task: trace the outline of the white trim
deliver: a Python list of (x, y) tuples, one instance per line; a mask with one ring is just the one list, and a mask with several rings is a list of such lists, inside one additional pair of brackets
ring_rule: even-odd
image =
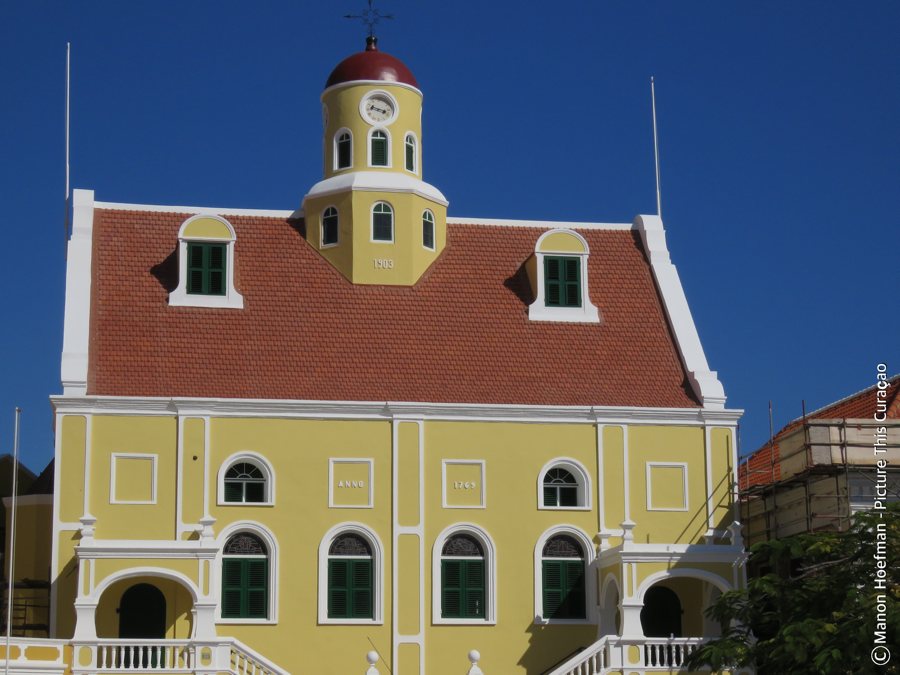
[[(534, 624), (538, 625), (557, 624), (572, 624), (576, 625), (593, 624), (597, 623), (597, 575), (594, 563), (595, 555), (594, 545), (589, 536), (576, 526), (567, 524), (560, 524), (552, 527), (542, 533), (535, 544), (534, 551)], [(543, 582), (542, 575), (543, 549), (548, 539), (561, 534), (569, 535), (578, 539), (582, 546), (584, 555), (585, 593), (585, 619), (559, 619), (545, 618), (543, 614)]]
[(605, 521), (605, 509), (603, 487), (605, 484), (605, 473), (604, 469), (605, 453), (603, 435), (606, 425), (599, 423), (596, 426), (597, 477), (597, 500), (598, 522), (598, 533), (607, 533)]
[[(431, 209), (427, 208), (423, 210), (421, 220), (423, 226), (422, 235), (422, 244), (423, 248), (432, 252), (436, 250), (436, 219), (434, 213)], [(425, 244), (424, 239), (424, 224), (427, 222), (425, 218), (426, 213), (431, 215), (431, 221), (430, 221), (432, 233), (432, 246), (430, 247)]]
[(545, 229), (555, 229), (611, 231), (630, 231), (637, 228), (631, 223), (603, 223), (568, 221), (522, 220), (514, 219), (481, 218), (467, 217), (447, 217), (447, 224), (471, 225), (495, 227), (521, 227)]
[(352, 86), (367, 85), (372, 85), (382, 87), (387, 86), (404, 88), (413, 91), (421, 96), (422, 92), (416, 87), (407, 83), (381, 80), (372, 80), (362, 79), (360, 80), (353, 80), (334, 84), (324, 90), (320, 98), (324, 98), (326, 93), (335, 90)]
[[(217, 473), (217, 506), (224, 507), (242, 507), (275, 506), (275, 471), (267, 459), (259, 453), (249, 450), (233, 453), (221, 464)], [(246, 462), (252, 464), (261, 470), (265, 477), (265, 497), (263, 502), (229, 502), (224, 499), (224, 478), (229, 468), (237, 462)]]
[[(328, 471), (329, 493), (328, 502), (330, 508), (362, 508), (369, 509), (374, 508), (374, 458), (338, 458), (330, 457)], [(335, 503), (334, 494), (334, 464), (364, 464), (368, 465), (367, 492), (367, 502), (361, 505), (339, 504)]]
[[(366, 525), (356, 522), (344, 522), (336, 525), (329, 529), (320, 541), (318, 549), (318, 624), (355, 625), (382, 625), (384, 620), (384, 547), (378, 535)], [(352, 533), (358, 535), (367, 541), (372, 549), (373, 588), (373, 619), (333, 619), (328, 617), (328, 562), (330, 557), (328, 551), (335, 537), (345, 533)]]
[(408, 193), (415, 194), (435, 203), (446, 207), (449, 203), (442, 193), (435, 187), (406, 173), (387, 171), (353, 171), (342, 173), (320, 181), (314, 185), (304, 197), (304, 203), (308, 198), (319, 197), (350, 191), (362, 191)]
[[(338, 246), (340, 242), (340, 212), (335, 204), (329, 204), (322, 209), (319, 218), (319, 249), (326, 249)], [(324, 241), (324, 222), (325, 214), (329, 209), (333, 209), (337, 218), (337, 224), (336, 241), (332, 243), (326, 244)]]
[[(226, 215), (268, 217), (290, 219), (295, 219), (303, 216), (302, 210), (288, 210), (254, 209), (222, 207), (158, 205), (129, 203), (103, 202), (98, 201), (93, 203), (96, 209), (171, 213), (213, 216), (222, 216)], [(74, 192), (89, 192), (93, 195), (93, 191), (78, 190)]]
[[(395, 96), (383, 89), (375, 89), (367, 92), (363, 95), (358, 106), (360, 115), (364, 122), (369, 125), (381, 126), (386, 127), (392, 124), (397, 118), (399, 114), (399, 104)], [(391, 116), (384, 120), (372, 120), (366, 113), (366, 104), (373, 98), (379, 96), (387, 98), (393, 109)]]
[[(234, 288), (234, 268), (236, 236), (233, 226), (221, 216), (209, 214), (191, 216), (180, 226), (178, 234), (178, 257), (179, 279), (178, 286), (170, 293), (168, 301), (170, 306), (206, 307), (243, 309), (243, 296)], [(187, 289), (188, 283), (188, 245), (195, 242), (222, 243), (226, 245), (225, 293), (221, 295), (190, 294)], [(185, 232), (189, 224), (198, 219), (214, 219), (226, 226), (231, 238), (186, 236)]]
[[(157, 475), (158, 455), (147, 453), (132, 453), (112, 452), (110, 459), (110, 481), (109, 504), (140, 505), (157, 504)], [(120, 458), (137, 459), (149, 459), (151, 462), (151, 496), (149, 500), (135, 500), (121, 499), (117, 498), (116, 487), (117, 462)]]
[[(216, 603), (215, 618), (215, 624), (266, 624), (270, 625), (278, 623), (278, 588), (279, 584), (278, 567), (279, 554), (277, 540), (267, 527), (255, 521), (244, 520), (231, 523), (220, 532), (216, 538), (217, 552), (214, 565), (211, 565), (209, 582), (210, 596), (214, 598)], [(268, 609), (268, 618), (264, 619), (244, 618), (222, 618), (221, 613), (221, 572), (224, 547), (230, 537), (241, 532), (249, 532), (262, 538), (268, 549), (269, 588)]]
[[(342, 127), (333, 134), (332, 152), (333, 154), (332, 171), (342, 171), (352, 169), (354, 164), (353, 159), (354, 142), (352, 130), (347, 127)], [(339, 136), (345, 132), (350, 135), (350, 165), (343, 167), (339, 166), (339, 150), (338, 146)]]
[[(589, 511), (592, 507), (592, 491), (590, 475), (582, 463), (571, 457), (557, 457), (546, 463), (539, 472), (537, 479), (537, 502), (539, 510), (562, 511)], [(548, 506), (544, 505), (543, 485), (545, 473), (554, 468), (561, 468), (571, 472), (576, 479), (579, 505), (574, 507), (560, 506)]]
[(712, 428), (708, 425), (704, 425), (704, 432), (705, 456), (705, 465), (704, 469), (706, 482), (706, 489), (707, 493), (705, 502), (706, 502), (708, 534), (715, 528), (714, 517), (713, 489), (712, 466)]
[[(388, 169), (393, 168), (392, 157), (393, 146), (391, 133), (388, 129), (382, 126), (376, 126), (369, 129), (366, 139), (367, 149), (367, 168)], [(387, 163), (383, 165), (374, 165), (372, 162), (372, 137), (376, 132), (380, 132), (385, 135), (386, 145), (386, 157)]]
[(77, 602), (86, 602), (96, 606), (105, 591), (115, 583), (125, 579), (140, 577), (163, 578), (179, 582), (190, 594), (195, 604), (203, 597), (202, 593), (191, 579), (182, 573), (177, 571), (163, 568), (147, 566), (142, 566), (116, 571), (108, 575), (97, 585), (92, 587), (91, 592), (86, 596), (79, 595)]
[[(630, 479), (631, 469), (629, 455), (629, 424), (621, 424), (623, 439), (623, 481), (624, 485), (623, 489), (624, 509), (623, 507), (624, 522), (631, 522), (630, 483)], [(622, 535), (626, 534), (623, 530)]]
[[(486, 509), (486, 460), (450, 459), (443, 459), (441, 468), (442, 476), (442, 507), (445, 509)], [(480, 504), (476, 505), (449, 505), (447, 498), (447, 464), (458, 465), (467, 465), (480, 466), (480, 471), (481, 475), (479, 488), (480, 494)]]
[[(588, 243), (581, 234), (570, 229), (560, 228), (545, 231), (538, 239), (535, 245), (534, 254), (536, 261), (536, 298), (529, 308), (529, 320), (536, 321), (592, 323), (600, 323), (600, 316), (597, 307), (591, 303), (589, 295), (588, 270), (587, 260), (590, 253)], [(547, 306), (545, 295), (545, 259), (547, 255), (554, 257), (578, 258), (580, 267), (580, 282), (581, 305), (577, 307), (563, 306)], [(574, 237), (580, 241), (584, 248), (583, 252), (548, 250), (541, 250), (544, 239), (555, 234), (566, 234)]]
[[(420, 175), (419, 166), (419, 143), (418, 138), (414, 131), (410, 131), (405, 132), (403, 139), (403, 166), (404, 170), (414, 175), (418, 176)], [(407, 140), (411, 137), (413, 141), (413, 169), (411, 170), (407, 167), (406, 158), (406, 152)]]
[(76, 547), (76, 552), (78, 560), (111, 559), (214, 559), (218, 551), (216, 547), (200, 540), (145, 540), (130, 539), (126, 540), (93, 540), (86, 543), (82, 540)]
[(60, 370), (61, 382), (64, 394), (85, 394), (88, 374), (89, 339), (92, 275), (92, 245), (94, 201), (94, 191), (77, 189), (73, 193), (73, 218), (72, 233), (67, 245), (67, 255), (63, 341)]
[(715, 372), (710, 370), (676, 267), (672, 264), (666, 242), (665, 231), (660, 216), (640, 215), (635, 218), (634, 225), (640, 234), (681, 359), (695, 393), (706, 408), (724, 409), (726, 398), (724, 389)]
[(682, 408), (609, 406), (562, 406), (510, 404), (449, 403), (374, 401), (320, 401), (312, 400), (105, 396), (82, 396), (63, 395), (49, 397), (56, 412), (65, 414), (146, 415), (173, 416), (180, 413), (189, 416), (356, 419), (391, 419), (398, 416), (422, 419), (541, 423), (571, 423), (625, 425), (701, 425), (708, 422), (721, 426), (732, 427), (744, 412), (739, 409)]
[[(646, 482), (646, 505), (647, 511), (684, 512), (689, 511), (688, 470), (688, 464), (685, 462), (645, 462)], [(680, 468), (682, 471), (682, 499), (684, 504), (684, 508), (666, 507), (654, 507), (652, 503), (652, 492), (651, 469), (655, 467), (672, 468)]]
[[(495, 547), (492, 539), (486, 531), (477, 525), (469, 523), (457, 523), (447, 527), (438, 535), (433, 546), (432, 555), (432, 624), (439, 625), (495, 625), (498, 619), (497, 596), (497, 560)], [(467, 534), (476, 538), (481, 544), (484, 551), (485, 575), (485, 599), (487, 606), (484, 619), (459, 619), (442, 617), (442, 585), (441, 570), (442, 550), (447, 538), (457, 534)]]
[[(396, 211), (393, 205), (389, 202), (385, 200), (379, 200), (374, 202), (369, 210), (370, 220), (370, 242), (377, 244), (393, 244), (395, 240), (396, 218)], [(390, 209), (391, 221), (391, 237), (389, 240), (385, 239), (375, 239), (374, 234), (374, 225), (375, 207), (381, 204), (387, 205)]]

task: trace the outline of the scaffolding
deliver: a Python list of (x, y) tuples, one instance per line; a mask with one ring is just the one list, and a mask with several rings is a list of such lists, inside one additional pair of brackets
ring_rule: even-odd
[[(832, 419), (802, 418), (797, 424), (782, 431), (755, 454), (764, 461), (747, 462), (741, 476), (740, 505), (745, 538), (748, 545), (804, 532), (843, 531), (849, 528), (854, 512), (873, 506), (878, 471), (886, 474), (887, 501), (900, 500), (900, 420), (894, 419), (878, 422), (871, 419)], [(878, 458), (887, 459), (886, 469), (878, 469), (876, 462)], [(874, 454), (876, 439), (881, 454)]]

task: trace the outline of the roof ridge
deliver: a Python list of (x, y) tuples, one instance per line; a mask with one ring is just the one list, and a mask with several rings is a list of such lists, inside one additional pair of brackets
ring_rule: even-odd
[[(811, 418), (832, 408), (838, 407), (840, 405), (863, 395), (864, 394), (877, 388), (877, 383), (876, 383), (854, 393), (827, 404), (817, 409), (795, 418), (786, 424), (784, 428), (775, 435), (776, 437), (789, 426), (805, 419)], [(887, 380), (889, 388), (893, 386), (896, 382), (900, 381), (900, 373), (890, 376)], [(896, 397), (896, 390), (894, 394)]]

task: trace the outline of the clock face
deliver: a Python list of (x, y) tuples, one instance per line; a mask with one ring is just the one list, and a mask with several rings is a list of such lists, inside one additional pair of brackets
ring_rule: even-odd
[(364, 100), (362, 108), (364, 115), (369, 122), (378, 123), (385, 123), (393, 119), (395, 112), (395, 105), (392, 100), (385, 95), (381, 94), (373, 94)]

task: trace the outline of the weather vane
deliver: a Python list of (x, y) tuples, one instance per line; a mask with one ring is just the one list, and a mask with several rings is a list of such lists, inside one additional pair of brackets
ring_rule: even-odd
[(360, 19), (362, 23), (368, 26), (370, 38), (374, 37), (374, 31), (375, 25), (379, 23), (381, 19), (392, 19), (395, 17), (391, 14), (382, 14), (378, 9), (373, 7), (374, 0), (368, 0), (368, 8), (364, 10), (359, 14), (347, 14), (343, 18), (352, 19)]

